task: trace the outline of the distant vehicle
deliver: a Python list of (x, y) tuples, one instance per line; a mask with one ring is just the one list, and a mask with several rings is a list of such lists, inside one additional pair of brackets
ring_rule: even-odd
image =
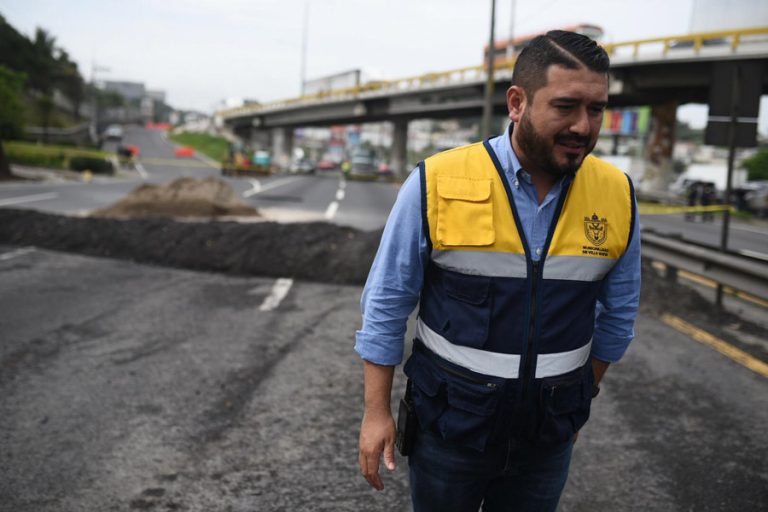
[(355, 149), (351, 155), (350, 164), (350, 177), (373, 178), (377, 177), (378, 171), (375, 161), (375, 156), (372, 150), (361, 147)]
[(315, 164), (308, 158), (301, 158), (303, 159), (296, 160), (292, 162), (289, 168), (289, 172), (300, 174), (315, 174)]
[(391, 167), (388, 163), (383, 162), (378, 165), (378, 173), (379, 177), (386, 178), (390, 178), (394, 175), (393, 171)]
[(321, 159), (321, 160), (317, 162), (316, 168), (319, 170), (333, 170), (337, 169), (338, 165), (337, 163), (331, 160), (327, 159)]
[(119, 125), (110, 125), (104, 130), (103, 137), (107, 140), (122, 140), (124, 133), (123, 128)]
[(768, 180), (758, 181), (748, 182), (744, 196), (744, 201), (748, 210), (756, 215), (760, 217), (768, 217)]

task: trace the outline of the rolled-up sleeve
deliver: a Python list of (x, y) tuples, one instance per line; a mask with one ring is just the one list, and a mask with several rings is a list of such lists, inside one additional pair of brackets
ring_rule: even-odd
[(641, 245), (639, 225), (639, 219), (635, 219), (630, 245), (604, 281), (599, 291), (592, 347), (592, 355), (598, 359), (608, 362), (617, 362), (622, 358), (634, 336), (634, 324), (639, 306), (641, 279)]
[(418, 169), (413, 171), (403, 185), (387, 221), (377, 253), (369, 274), (361, 299), (362, 328), (356, 332), (355, 350), (365, 360), (382, 365), (397, 365), (402, 363), (407, 319), (417, 305), (423, 283), (424, 270), (427, 260), (427, 243), (422, 229), (421, 206), (421, 189)]

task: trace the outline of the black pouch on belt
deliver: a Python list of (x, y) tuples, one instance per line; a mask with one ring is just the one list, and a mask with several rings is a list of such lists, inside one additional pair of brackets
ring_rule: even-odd
[(408, 456), (411, 454), (417, 427), (417, 421), (414, 404), (411, 395), (411, 390), (412, 384), (410, 379), (408, 379), (404, 396), (400, 401), (397, 423), (396, 444), (399, 453), (403, 456)]

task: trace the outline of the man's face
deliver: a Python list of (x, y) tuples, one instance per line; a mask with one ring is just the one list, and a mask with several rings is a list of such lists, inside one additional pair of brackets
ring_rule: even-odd
[(606, 75), (585, 69), (572, 70), (552, 64), (547, 71), (547, 84), (536, 91), (533, 100), (524, 96), (518, 105), (513, 105), (510, 95), (510, 118), (517, 123), (513, 132), (513, 142), (521, 153), (520, 158), (532, 171), (541, 170), (555, 177), (575, 173), (587, 155), (594, 149), (602, 122), (603, 114), (608, 98), (608, 80)]

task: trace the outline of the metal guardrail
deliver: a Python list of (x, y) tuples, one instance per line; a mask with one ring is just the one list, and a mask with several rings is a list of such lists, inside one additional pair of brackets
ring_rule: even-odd
[(732, 253), (727, 253), (687, 243), (643, 231), (642, 236), (642, 256), (663, 263), (669, 268), (685, 271), (702, 276), (727, 287), (735, 289), (764, 300), (768, 300), (768, 262)]
[[(483, 82), (485, 78), (485, 64), (391, 80), (370, 82), (353, 87), (329, 90), (298, 97), (261, 104), (238, 107), (217, 112), (222, 118), (233, 118), (297, 106), (309, 103), (318, 103), (356, 99), (447, 85), (454, 85), (466, 82)], [(755, 28), (686, 34), (606, 44), (602, 45), (611, 56), (623, 48), (632, 48), (632, 56), (637, 57), (641, 46), (662, 45), (662, 55), (666, 55), (675, 45), (690, 42), (697, 55), (707, 40), (730, 40), (731, 50), (735, 52), (741, 44), (757, 36), (768, 36), (768, 26)], [(514, 64), (514, 59), (494, 63), (494, 69), (500, 78), (506, 73), (510, 75)]]

